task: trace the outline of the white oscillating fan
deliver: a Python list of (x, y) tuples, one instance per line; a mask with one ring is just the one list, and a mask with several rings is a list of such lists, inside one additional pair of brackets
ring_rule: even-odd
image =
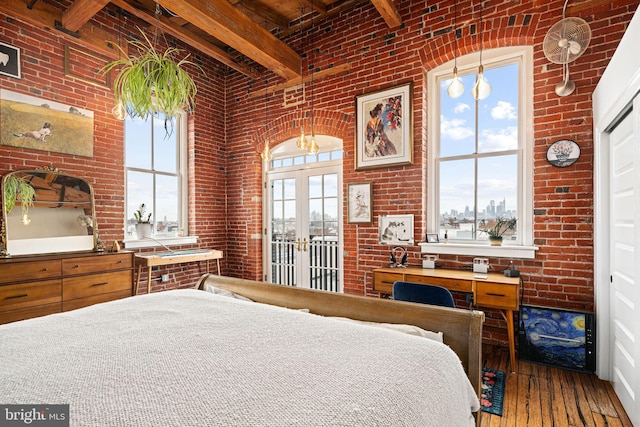
[(581, 18), (573, 17), (565, 18), (565, 13), (568, 0), (566, 0), (563, 9), (563, 19), (552, 26), (547, 33), (543, 42), (543, 50), (546, 57), (550, 62), (557, 64), (563, 64), (563, 81), (558, 83), (555, 88), (556, 93), (560, 96), (566, 96), (572, 93), (575, 88), (575, 84), (569, 79), (569, 63), (575, 60), (585, 52), (591, 39), (591, 30), (587, 22)]

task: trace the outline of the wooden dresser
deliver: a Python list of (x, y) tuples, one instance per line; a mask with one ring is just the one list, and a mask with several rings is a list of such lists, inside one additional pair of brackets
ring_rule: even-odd
[(466, 293), (472, 295), (473, 302), (480, 310), (482, 307), (498, 309), (506, 322), (510, 351), (510, 359), (513, 372), (517, 371), (517, 365), (515, 355), (515, 333), (513, 319), (513, 313), (519, 311), (520, 285), (520, 277), (507, 277), (499, 273), (490, 273), (483, 275), (477, 275), (470, 271), (440, 268), (436, 269), (426, 269), (418, 267), (396, 268), (385, 267), (373, 269), (373, 289), (378, 292), (391, 295), (394, 281), (402, 281), (438, 285), (453, 291)]
[(99, 303), (131, 296), (133, 289), (133, 275), (134, 253), (123, 251), (116, 253), (80, 253), (8, 258), (0, 260), (0, 324), (79, 308)]

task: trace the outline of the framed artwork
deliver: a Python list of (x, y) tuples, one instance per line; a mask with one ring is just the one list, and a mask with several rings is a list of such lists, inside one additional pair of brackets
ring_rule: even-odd
[(4, 43), (0, 42), (0, 74), (20, 79), (21, 77), (21, 72), (20, 49)]
[(551, 165), (558, 167), (566, 167), (575, 163), (578, 159), (580, 155), (580, 148), (577, 143), (571, 140), (558, 140), (549, 146), (547, 153), (547, 159)]
[(414, 243), (414, 215), (385, 215), (378, 217), (379, 227), (379, 240), (380, 244), (399, 246), (406, 246)]
[(426, 233), (426, 243), (439, 243), (439, 235), (436, 233), (430, 234), (432, 233), (428, 233), (427, 235)]
[(356, 111), (355, 166), (356, 170), (407, 164), (412, 164), (413, 146), (412, 82), (387, 89), (355, 97)]
[(372, 223), (372, 203), (373, 199), (372, 194), (372, 183), (359, 183), (357, 184), (348, 184), (348, 223)]
[(76, 155), (88, 157), (93, 157), (94, 116), (92, 111), (28, 95), (13, 92), (0, 88), (0, 141), (2, 145)]

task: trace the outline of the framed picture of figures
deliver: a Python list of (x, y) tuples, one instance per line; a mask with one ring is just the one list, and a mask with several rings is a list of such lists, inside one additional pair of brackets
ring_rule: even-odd
[(413, 137), (412, 133), (413, 125), (412, 100), (413, 84), (408, 83), (379, 91), (357, 96), (355, 100), (356, 115), (355, 170), (410, 164), (413, 160)]
[(414, 231), (414, 215), (382, 215), (378, 217), (379, 235), (379, 243), (381, 244), (399, 246), (414, 245), (414, 239), (413, 235)]
[(348, 184), (348, 223), (372, 223), (372, 184), (369, 183)]

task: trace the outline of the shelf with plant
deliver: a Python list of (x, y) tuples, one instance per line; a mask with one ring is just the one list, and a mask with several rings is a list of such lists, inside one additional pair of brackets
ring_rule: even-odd
[(6, 213), (9, 214), (18, 203), (21, 207), (21, 212), (23, 219), (27, 216), (29, 207), (32, 207), (36, 196), (36, 190), (27, 182), (25, 178), (20, 176), (10, 175), (4, 179), (3, 183), (4, 189), (4, 204)]

